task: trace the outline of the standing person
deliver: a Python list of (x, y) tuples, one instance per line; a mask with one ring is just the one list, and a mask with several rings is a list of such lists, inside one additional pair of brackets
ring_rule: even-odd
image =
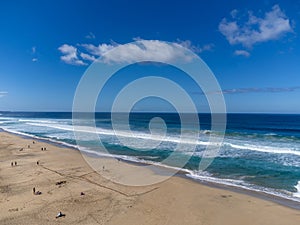
[(33, 194), (35, 194), (35, 190), (36, 191), (34, 186), (33, 189)]
[(17, 166), (17, 162), (15, 161), (14, 165), (15, 163), (15, 166)]

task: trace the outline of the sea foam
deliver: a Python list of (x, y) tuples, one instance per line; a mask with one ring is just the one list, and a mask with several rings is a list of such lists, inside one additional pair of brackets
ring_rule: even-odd
[[(93, 133), (97, 133), (97, 134), (114, 136), (116, 135), (120, 137), (146, 140), (155, 141), (168, 142), (179, 143), (204, 146), (210, 145), (214, 145), (214, 143), (206, 141), (196, 140), (191, 140), (186, 138), (182, 138), (174, 136), (168, 136), (164, 137), (159, 135), (155, 135), (139, 132), (130, 132), (122, 131), (118, 130), (118, 131), (100, 128), (96, 128), (84, 126), (76, 126), (75, 130), (78, 132)], [(229, 142), (228, 138), (223, 144), (225, 146), (229, 146), (234, 149), (243, 150), (262, 152), (276, 154), (290, 154), (300, 156), (300, 152), (298, 149), (294, 149), (283, 147), (276, 147), (259, 145), (247, 144), (237, 144)], [(35, 123), (29, 122), (28, 125), (49, 127), (55, 129), (59, 129), (69, 131), (74, 131), (74, 127), (70, 125), (61, 124), (39, 123)]]
[(299, 180), (296, 186), (295, 184), (295, 188), (297, 189), (297, 192), (294, 193), (293, 196), (299, 198), (300, 198), (300, 182)]

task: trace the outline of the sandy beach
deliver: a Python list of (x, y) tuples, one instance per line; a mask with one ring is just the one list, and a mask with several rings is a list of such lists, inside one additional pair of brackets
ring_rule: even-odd
[[(0, 132), (0, 224), (102, 224), (159, 225), (189, 224), (187, 225), (250, 224), (274, 225), (295, 224), (300, 223), (300, 211), (252, 196), (231, 191), (207, 186), (176, 176), (157, 184), (140, 187), (127, 186), (115, 183), (105, 178), (109, 176), (120, 180), (123, 176), (117, 171), (124, 171), (128, 173), (135, 173), (134, 179), (146, 179), (154, 173), (141, 166), (128, 164), (124, 162), (105, 158), (95, 159), (100, 171), (95, 172), (86, 162), (79, 151), (31, 139), (18, 136), (4, 132)], [(59, 211), (66, 215), (64, 217), (56, 218)], [(39, 195), (33, 193), (33, 188), (42, 193)]]

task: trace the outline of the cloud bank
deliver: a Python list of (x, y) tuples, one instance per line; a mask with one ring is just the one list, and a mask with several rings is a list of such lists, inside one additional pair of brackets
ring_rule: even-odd
[(275, 87), (257, 88), (244, 88), (230, 89), (226, 89), (222, 90), (222, 93), (225, 94), (235, 94), (252, 93), (274, 93), (289, 92), (293, 92), (299, 90), (300, 90), (300, 86), (296, 86), (294, 87), (288, 87), (284, 88), (278, 87), (280, 88)]
[[(214, 47), (211, 43), (200, 48), (192, 45), (191, 41), (179, 41), (171, 43), (167, 43), (162, 41), (156, 40), (148, 40), (136, 39), (138, 42), (134, 42), (122, 45), (123, 44), (112, 43), (108, 44), (104, 43), (98, 45), (88, 44), (77, 44), (76, 47), (71, 45), (65, 44), (59, 47), (58, 50), (62, 53), (61, 60), (67, 64), (78, 65), (86, 65), (89, 63), (93, 62), (97, 59), (105, 63), (112, 63), (125, 62), (129, 63), (139, 61), (148, 61), (154, 58), (158, 61), (162, 61), (173, 62), (177, 60), (187, 61), (191, 61), (191, 55), (184, 52), (186, 51), (178, 51), (178, 48), (174, 48), (180, 46), (187, 48), (196, 53), (207, 51), (211, 51)], [(117, 49), (109, 54), (105, 54), (109, 51), (115, 48), (115, 47), (119, 47)]]
[(263, 17), (257, 17), (250, 11), (248, 11), (248, 17), (246, 21), (242, 21), (242, 19), (237, 17), (238, 11), (236, 9), (231, 12), (231, 20), (223, 18), (219, 25), (219, 30), (226, 38), (231, 45), (241, 44), (245, 47), (249, 48), (257, 43), (264, 42), (272, 40), (277, 40), (285, 34), (293, 31), (290, 20), (281, 9), (278, 5), (274, 5), (271, 11), (265, 13)]
[(213, 92), (209, 93), (199, 92), (195, 92), (192, 94), (198, 94), (202, 95), (207, 94), (237, 94), (256, 93), (278, 93), (291, 92), (298, 91), (300, 90), (300, 86), (296, 86), (292, 87), (274, 87), (256, 88), (238, 88), (228, 89), (224, 89), (220, 92)]

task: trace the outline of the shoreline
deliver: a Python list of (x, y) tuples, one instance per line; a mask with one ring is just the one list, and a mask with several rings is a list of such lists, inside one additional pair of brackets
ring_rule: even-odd
[[(247, 225), (260, 224), (280, 225), (285, 224), (295, 224), (300, 218), (299, 210), (294, 209), (269, 201), (246, 194), (209, 185), (205, 185), (185, 177), (181, 174), (172, 177), (162, 182), (146, 186), (127, 186), (107, 180), (108, 175), (114, 178), (117, 172), (124, 171), (131, 175), (134, 174), (136, 179), (147, 179), (156, 172), (142, 166), (134, 166), (129, 163), (105, 158), (96, 158), (100, 170), (95, 171), (85, 161), (79, 151), (65, 147), (61, 148), (55, 145), (31, 138), (27, 138), (6, 132), (0, 132), (0, 178), (1, 182), (0, 189), (0, 224), (7, 224), (98, 224), (115, 225), (120, 224), (141, 225), (155, 225), (159, 224), (170, 225), (178, 224), (199, 225), (221, 225), (243, 224)], [(67, 216), (57, 219), (55, 217), (59, 211)], [(41, 195), (32, 194), (33, 186), (37, 191), (41, 191)], [(47, 147), (47, 151), (41, 151), (41, 147)], [(13, 167), (10, 162), (18, 162)], [(106, 169), (101, 170), (104, 164)]]
[(202, 185), (205, 185), (210, 187), (219, 189), (223, 190), (227, 190), (233, 192), (242, 194), (257, 198), (263, 200), (269, 201), (292, 209), (300, 210), (300, 203), (296, 201), (279, 196), (263, 192), (256, 190), (252, 190), (246, 189), (242, 187), (228, 186), (230, 185), (216, 183), (207, 181), (203, 181), (183, 176), (182, 177), (182, 178), (191, 180)]
[[(274, 194), (253, 189), (249, 189), (242, 187), (215, 182), (211, 181), (194, 178), (187, 175), (191, 174), (181, 169), (174, 174), (174, 176), (189, 180), (196, 183), (196, 184), (205, 185), (209, 187), (225, 190), (246, 195), (275, 203), (293, 209), (300, 210), (300, 202), (298, 201)], [(66, 144), (62, 142), (61, 143), (50, 140), (43, 138), (37, 137), (25, 134), (17, 133), (0, 128), (0, 132), (4, 132), (10, 134), (18, 136), (25, 139), (32, 139), (62, 148), (64, 148), (75, 151), (79, 152), (89, 157), (97, 158), (112, 159), (116, 159), (120, 160), (125, 163), (140, 166), (146, 166), (150, 165), (155, 167), (162, 173), (168, 170), (177, 170), (174, 168), (157, 164), (153, 164), (145, 162), (132, 161), (127, 159), (115, 157), (114, 155), (108, 156), (103, 155), (101, 156), (94, 153), (85, 152), (80, 150), (74, 146)]]

